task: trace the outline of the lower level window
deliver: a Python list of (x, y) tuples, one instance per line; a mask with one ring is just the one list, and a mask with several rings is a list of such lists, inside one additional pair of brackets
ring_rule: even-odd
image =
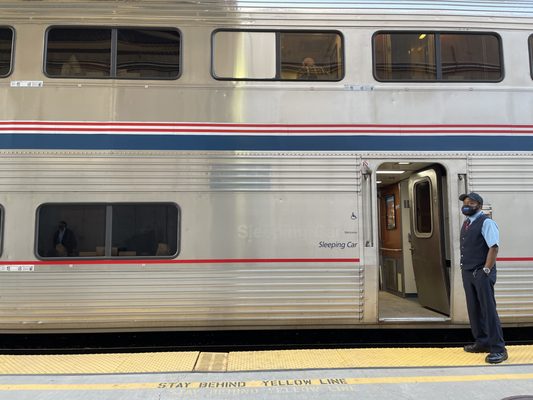
[(37, 255), (42, 258), (55, 257), (69, 258), (74, 257), (155, 257), (163, 258), (176, 256), (178, 250), (179, 220), (179, 210), (176, 204), (164, 203), (136, 203), (134, 204), (47, 204), (39, 207), (38, 215)]

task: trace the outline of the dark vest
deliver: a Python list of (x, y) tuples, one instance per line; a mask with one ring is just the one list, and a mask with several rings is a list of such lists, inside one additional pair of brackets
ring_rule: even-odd
[(483, 267), (489, 250), (489, 248), (482, 234), (482, 227), (484, 222), (488, 217), (484, 214), (482, 214), (466, 229), (462, 227), (460, 235), (461, 251), (461, 269), (466, 270), (474, 270)]

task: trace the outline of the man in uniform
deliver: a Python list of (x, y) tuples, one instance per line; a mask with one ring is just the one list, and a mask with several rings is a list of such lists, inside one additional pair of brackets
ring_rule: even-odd
[(494, 285), (496, 281), (496, 258), (499, 246), (499, 232), (497, 224), (482, 212), (483, 198), (478, 194), (473, 192), (459, 196), (459, 200), (463, 201), (462, 212), (466, 217), (462, 227), (460, 236), (461, 248), (461, 268), (469, 318), (475, 342), (464, 347), (465, 352), (478, 353), (489, 353), (485, 360), (489, 363), (500, 363), (508, 358), (500, 322), (497, 312), (494, 294)]

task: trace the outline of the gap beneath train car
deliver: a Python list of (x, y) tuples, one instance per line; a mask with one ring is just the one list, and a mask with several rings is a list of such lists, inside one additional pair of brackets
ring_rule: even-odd
[[(472, 341), (470, 330), (466, 328), (447, 329), (324, 329), (296, 330), (260, 330), (214, 331), (147, 332), (109, 333), (29, 334), (0, 334), (0, 354), (84, 354), (106, 352), (134, 352), (179, 351), (227, 352), (231, 351), (305, 349), (388, 347), (447, 347), (462, 346)], [(512, 345), (533, 344), (533, 327), (508, 327), (503, 329), (507, 344)]]

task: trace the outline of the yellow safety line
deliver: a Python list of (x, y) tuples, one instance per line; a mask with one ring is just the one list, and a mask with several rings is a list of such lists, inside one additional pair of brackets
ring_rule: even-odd
[(137, 383), (82, 384), (14, 384), (0, 385), (0, 391), (82, 391), (160, 389), (186, 389), (239, 388), (262, 388), (296, 386), (326, 386), (384, 384), (467, 382), (482, 381), (509, 380), (533, 380), (533, 372), (523, 374), (495, 374), (473, 375), (427, 376), (376, 377), (372, 378), (338, 378), (269, 380), (247, 381), (217, 381), (195, 382), (180, 381), (172, 382)]

